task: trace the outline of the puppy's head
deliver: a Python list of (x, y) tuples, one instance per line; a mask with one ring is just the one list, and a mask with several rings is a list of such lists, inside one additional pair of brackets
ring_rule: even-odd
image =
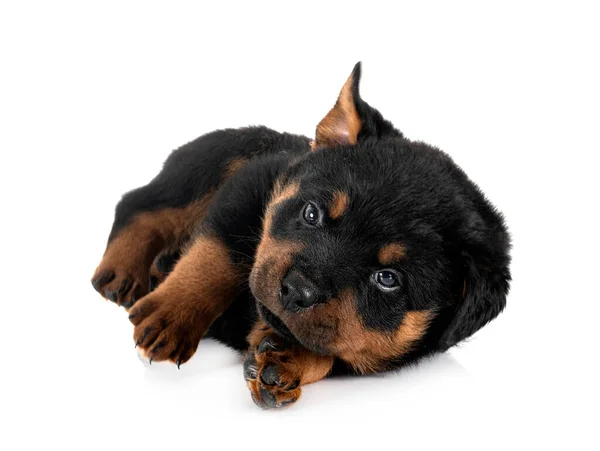
[(501, 218), (476, 187), (446, 154), (429, 146), (409, 141), (374, 109), (361, 99), (358, 90), (361, 69), (359, 63), (344, 85), (335, 106), (318, 125), (312, 152), (290, 165), (277, 181), (265, 212), (262, 239), (257, 249), (250, 284), (261, 315), (275, 330), (315, 352), (338, 356), (360, 372), (380, 371), (408, 357), (446, 349), (474, 333), (503, 309), (509, 281), (508, 258), (509, 239)]

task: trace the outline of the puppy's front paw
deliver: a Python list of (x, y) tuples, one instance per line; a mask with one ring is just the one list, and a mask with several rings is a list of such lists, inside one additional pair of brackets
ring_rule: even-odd
[(170, 296), (160, 290), (156, 290), (137, 302), (129, 312), (129, 319), (134, 325), (134, 339), (137, 347), (141, 353), (152, 361), (161, 361), (168, 360), (178, 365), (187, 362), (195, 352), (201, 339), (208, 327), (201, 312)]
[(141, 298), (148, 292), (149, 282), (147, 271), (143, 268), (133, 267), (128, 267), (132, 265), (116, 265), (112, 262), (103, 260), (92, 278), (91, 282), (95, 290), (107, 299), (127, 309), (131, 307), (136, 301)]
[(294, 359), (294, 345), (290, 345), (276, 335), (266, 333), (258, 345), (250, 348), (247, 353), (244, 363), (244, 376), (251, 393), (252, 398), (257, 405), (264, 408), (279, 408), (287, 406), (298, 400), (301, 394), (300, 382), (300, 374), (298, 366)]

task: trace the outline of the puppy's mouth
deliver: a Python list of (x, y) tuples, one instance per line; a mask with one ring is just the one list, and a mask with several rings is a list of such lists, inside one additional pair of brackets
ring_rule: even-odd
[(257, 305), (258, 309), (260, 315), (267, 325), (273, 329), (277, 333), (288, 340), (294, 343), (298, 343), (298, 341), (281, 319), (280, 319), (267, 308), (261, 302), (257, 301)]

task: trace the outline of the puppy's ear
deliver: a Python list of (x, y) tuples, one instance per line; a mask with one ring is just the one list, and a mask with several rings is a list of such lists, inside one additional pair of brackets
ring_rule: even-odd
[(445, 351), (452, 346), (469, 337), (497, 316), (505, 308), (507, 295), (511, 278), (508, 266), (510, 258), (508, 254), (508, 243), (504, 246), (500, 246), (500, 251), (494, 254), (487, 250), (481, 249), (464, 254), (464, 280), (462, 286), (462, 294), (454, 310), (453, 315), (441, 338), (439, 346), (441, 351)]
[(380, 113), (361, 99), (359, 93), (359, 86), (361, 74), (361, 65), (359, 61), (355, 66), (350, 76), (342, 88), (335, 105), (317, 126), (314, 148), (319, 148), (323, 147), (330, 148), (353, 145), (362, 140), (373, 137), (380, 138), (387, 135), (402, 136), (400, 132), (394, 128), (392, 124), (384, 119)]

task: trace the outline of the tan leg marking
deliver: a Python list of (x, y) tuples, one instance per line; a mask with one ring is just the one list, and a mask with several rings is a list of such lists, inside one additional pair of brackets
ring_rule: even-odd
[(200, 341), (210, 326), (227, 308), (235, 297), (237, 287), (243, 276), (231, 260), (229, 250), (221, 241), (213, 237), (201, 236), (196, 240), (176, 265), (173, 271), (157, 289), (140, 300), (130, 311), (130, 320), (135, 325), (134, 340), (140, 349), (153, 360), (169, 360), (178, 364), (186, 362), (194, 353)]
[(128, 308), (137, 300), (147, 294), (149, 287), (149, 271), (154, 260), (161, 250), (168, 247), (177, 246), (179, 242), (188, 238), (192, 232), (193, 227), (202, 219), (212, 198), (212, 193), (184, 208), (168, 208), (151, 212), (143, 212), (134, 217), (109, 243), (102, 260), (92, 279), (92, 284), (102, 296)]

